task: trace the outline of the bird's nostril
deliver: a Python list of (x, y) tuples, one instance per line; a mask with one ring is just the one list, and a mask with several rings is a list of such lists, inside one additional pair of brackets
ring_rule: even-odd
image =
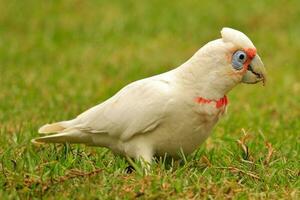
[(252, 72), (253, 72), (252, 66), (249, 64), (247, 69)]

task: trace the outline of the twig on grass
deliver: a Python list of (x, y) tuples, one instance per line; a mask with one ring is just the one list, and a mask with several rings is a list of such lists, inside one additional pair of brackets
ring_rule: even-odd
[(235, 167), (214, 167), (217, 169), (227, 169), (231, 171), (232, 172), (239, 172), (243, 174), (245, 174), (253, 178), (260, 180), (260, 177), (258, 175), (251, 172), (248, 172), (241, 169), (239, 169)]
[(237, 140), (238, 145), (240, 146), (243, 151), (244, 155), (244, 160), (249, 160), (250, 155), (249, 152), (248, 146), (246, 144), (247, 140), (251, 137), (243, 128), (242, 130), (243, 134), (244, 134), (241, 138)]

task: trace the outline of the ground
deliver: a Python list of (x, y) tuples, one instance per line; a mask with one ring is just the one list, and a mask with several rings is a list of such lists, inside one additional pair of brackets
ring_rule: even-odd
[[(130, 199), (134, 198), (149, 199), (280, 199), (299, 199), (300, 177), (300, 133), (300, 69), (299, 65), (300, 39), (300, 1), (215, 1), (133, 1), (115, 0), (93, 1), (34, 1), (0, 0), (0, 183), (0, 199)], [(108, 149), (73, 145), (54, 145), (36, 146), (30, 143), (31, 139), (37, 136), (37, 130), (42, 124), (72, 118), (81, 112), (111, 96), (121, 88), (132, 81), (167, 71), (181, 64), (205, 43), (221, 36), (220, 31), (223, 26), (233, 27), (246, 33), (254, 42), (268, 71), (267, 83), (265, 87), (261, 85), (239, 85), (228, 95), (230, 103), (226, 115), (215, 128), (210, 138), (192, 155), (175, 162), (160, 160), (152, 166), (152, 172), (147, 175), (143, 175), (138, 162), (134, 173), (129, 174), (124, 171), (128, 164), (125, 159), (113, 155)]]

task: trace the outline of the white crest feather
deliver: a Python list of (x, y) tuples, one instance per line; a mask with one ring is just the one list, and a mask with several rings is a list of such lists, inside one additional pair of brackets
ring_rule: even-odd
[(222, 38), (224, 42), (230, 42), (237, 46), (241, 48), (255, 48), (255, 47), (250, 39), (243, 33), (234, 29), (225, 27), (221, 31)]

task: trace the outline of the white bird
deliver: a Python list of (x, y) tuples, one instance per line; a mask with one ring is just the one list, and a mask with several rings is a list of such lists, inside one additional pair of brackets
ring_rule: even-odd
[(177, 68), (162, 74), (136, 81), (126, 86), (113, 96), (102, 103), (82, 113), (74, 119), (45, 125), (39, 129), (39, 134), (49, 134), (49, 135), (31, 140), (35, 143), (81, 143), (92, 146), (98, 146), (110, 148), (114, 153), (137, 159), (141, 159), (150, 163), (154, 156), (170, 155), (177, 158), (180, 152), (190, 155), (210, 134), (212, 129), (226, 109), (227, 101), (226, 95), (233, 87), (242, 82), (247, 83), (256, 83), (260, 81), (265, 81), (265, 68), (251, 40), (243, 33), (230, 28), (223, 28), (221, 32), (222, 38), (207, 43), (188, 60)]

